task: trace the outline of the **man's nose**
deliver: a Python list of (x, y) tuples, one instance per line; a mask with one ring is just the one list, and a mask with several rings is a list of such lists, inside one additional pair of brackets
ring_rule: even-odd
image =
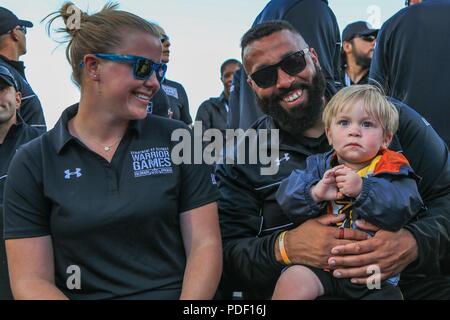
[(277, 71), (277, 87), (278, 89), (283, 88), (290, 88), (292, 84), (295, 80), (295, 77), (288, 74), (280, 68), (278, 68)]

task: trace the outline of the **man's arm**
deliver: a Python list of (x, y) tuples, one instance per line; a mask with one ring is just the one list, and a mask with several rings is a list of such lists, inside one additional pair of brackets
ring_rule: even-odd
[[(238, 285), (252, 290), (267, 289), (274, 285), (284, 267), (278, 245), (278, 238), (282, 229), (275, 231), (268, 235), (260, 235), (263, 220), (262, 213), (263, 200), (256, 193), (254, 188), (240, 171), (238, 166), (224, 165), (219, 165), (216, 173), (216, 177), (221, 195), (219, 202), (219, 210), (224, 252), (224, 271), (226, 276), (231, 276)], [(340, 231), (332, 225), (344, 219), (345, 215), (335, 217), (331, 216), (325, 216), (309, 220), (297, 227), (288, 231), (285, 238), (285, 247), (290, 260), (295, 264), (304, 264), (315, 267), (323, 268), (328, 267), (328, 259), (334, 246), (347, 244), (351, 241), (367, 239), (367, 233), (356, 230), (346, 229), (344, 239), (340, 239)]]
[(386, 37), (386, 27), (384, 24), (377, 36), (375, 48), (373, 52), (372, 62), (371, 62), (369, 74), (369, 83), (377, 86), (381, 86), (384, 90), (387, 95), (391, 94), (390, 90), (389, 77), (388, 73), (389, 71), (386, 53), (386, 46), (387, 42)]
[(227, 165), (218, 165), (216, 172), (216, 178), (221, 196), (218, 202), (219, 206), (219, 213), (223, 244), (224, 258), (224, 271), (226, 279), (233, 282), (242, 289), (258, 290), (274, 284), (284, 266), (276, 260), (274, 254), (275, 241), (279, 232), (263, 236), (259, 235), (263, 219), (261, 214), (262, 202), (258, 197), (253, 188), (239, 172), (235, 166)]
[(179, 98), (182, 103), (182, 107), (180, 111), (181, 113), (180, 118), (181, 116), (180, 120), (184, 122), (188, 125), (192, 125), (192, 119), (190, 113), (188, 96), (183, 86), (180, 83), (180, 88), (179, 93), (180, 97)]
[(195, 122), (200, 121), (202, 122), (202, 126), (203, 132), (204, 132), (212, 127), (211, 119), (210, 115), (208, 111), (208, 107), (210, 107), (210, 105), (209, 100), (207, 100), (202, 103), (199, 108), (196, 115)]

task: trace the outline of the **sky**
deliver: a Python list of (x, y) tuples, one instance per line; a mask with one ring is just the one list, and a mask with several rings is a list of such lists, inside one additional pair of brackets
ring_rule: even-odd
[[(240, 59), (240, 38), (251, 26), (256, 17), (269, 1), (265, 0), (151, 0), (147, 1), (137, 0), (116, 0), (120, 5), (121, 10), (129, 11), (149, 20), (156, 22), (162, 26), (171, 39), (171, 60), (168, 66), (167, 78), (183, 83), (189, 98), (191, 115), (194, 120), (199, 105), (210, 97), (219, 96), (223, 89), (220, 79), (220, 64), (228, 58)], [(64, 109), (79, 100), (79, 90), (71, 81), (71, 69), (65, 57), (65, 46), (60, 46), (46, 34), (45, 24), (40, 21), (50, 13), (59, 9), (64, 1), (60, 0), (1, 0), (0, 5), (13, 11), (20, 19), (29, 20), (34, 23), (34, 27), (28, 30), (27, 39), (28, 53), (20, 58), (25, 62), (27, 79), (39, 97), (43, 106), (48, 128), (52, 128), (59, 118)], [(341, 32), (348, 23), (358, 20), (366, 20), (376, 27), (380, 27), (383, 22), (404, 7), (404, 0), (329, 0), (329, 4), (337, 18)], [(107, 0), (72, 0), (80, 9), (92, 14), (100, 10)]]

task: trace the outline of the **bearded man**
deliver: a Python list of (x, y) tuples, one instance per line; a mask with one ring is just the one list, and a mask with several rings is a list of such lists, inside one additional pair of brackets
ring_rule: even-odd
[[(298, 226), (292, 225), (276, 201), (275, 196), (282, 180), (288, 177), (294, 169), (305, 169), (307, 156), (330, 151), (321, 119), (322, 112), (330, 98), (325, 95), (325, 81), (316, 52), (290, 24), (284, 21), (272, 21), (255, 26), (244, 35), (241, 42), (243, 65), (248, 76), (247, 80), (266, 115), (259, 119), (251, 128), (257, 131), (279, 129), (279, 141), (262, 142), (260, 146), (279, 148), (278, 171), (271, 175), (260, 175), (261, 164), (219, 164), (216, 171), (216, 179), (221, 195), (219, 209), (224, 255), (224, 267), (223, 290), (244, 291), (244, 298), (266, 299), (271, 297), (276, 282), (288, 260), (292, 263), (330, 270), (336, 278), (349, 278), (357, 284), (365, 285), (369, 279), (368, 267), (377, 265), (380, 269), (382, 281), (403, 270), (400, 286), (406, 299), (429, 299), (450, 299), (450, 256), (447, 251), (450, 246), (450, 160), (446, 146), (429, 124), (425, 123), (417, 113), (401, 102), (391, 99), (399, 113), (399, 128), (390, 146), (391, 150), (402, 152), (409, 160), (416, 174), (422, 177), (418, 187), (426, 206), (417, 221), (412, 221), (398, 232), (378, 231), (369, 240), (366, 231), (350, 229), (339, 230), (335, 225), (346, 216), (324, 216), (309, 220)], [(373, 226), (361, 223), (361, 229), (373, 231)], [(235, 150), (246, 150), (237, 145)]]

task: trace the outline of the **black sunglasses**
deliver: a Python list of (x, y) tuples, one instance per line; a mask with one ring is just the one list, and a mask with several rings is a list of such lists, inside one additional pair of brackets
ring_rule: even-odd
[[(19, 26), (18, 25), (17, 30), (20, 30), (25, 36), (27, 33), (27, 28), (24, 26)], [(10, 33), (14, 30), (11, 30), (7, 33)]]
[(166, 35), (161, 35), (160, 40), (163, 45), (165, 42), (170, 40), (170, 38)]
[(361, 39), (367, 42), (372, 42), (376, 40), (376, 36), (374, 35), (367, 35), (363, 36), (360, 36)]
[(250, 79), (254, 81), (257, 86), (261, 88), (268, 88), (276, 84), (278, 79), (278, 69), (279, 67), (285, 72), (291, 76), (293, 76), (303, 71), (307, 65), (305, 57), (305, 54), (309, 52), (309, 48), (305, 48), (297, 52), (295, 52), (287, 56), (276, 64), (265, 67), (257, 71), (250, 75)]

